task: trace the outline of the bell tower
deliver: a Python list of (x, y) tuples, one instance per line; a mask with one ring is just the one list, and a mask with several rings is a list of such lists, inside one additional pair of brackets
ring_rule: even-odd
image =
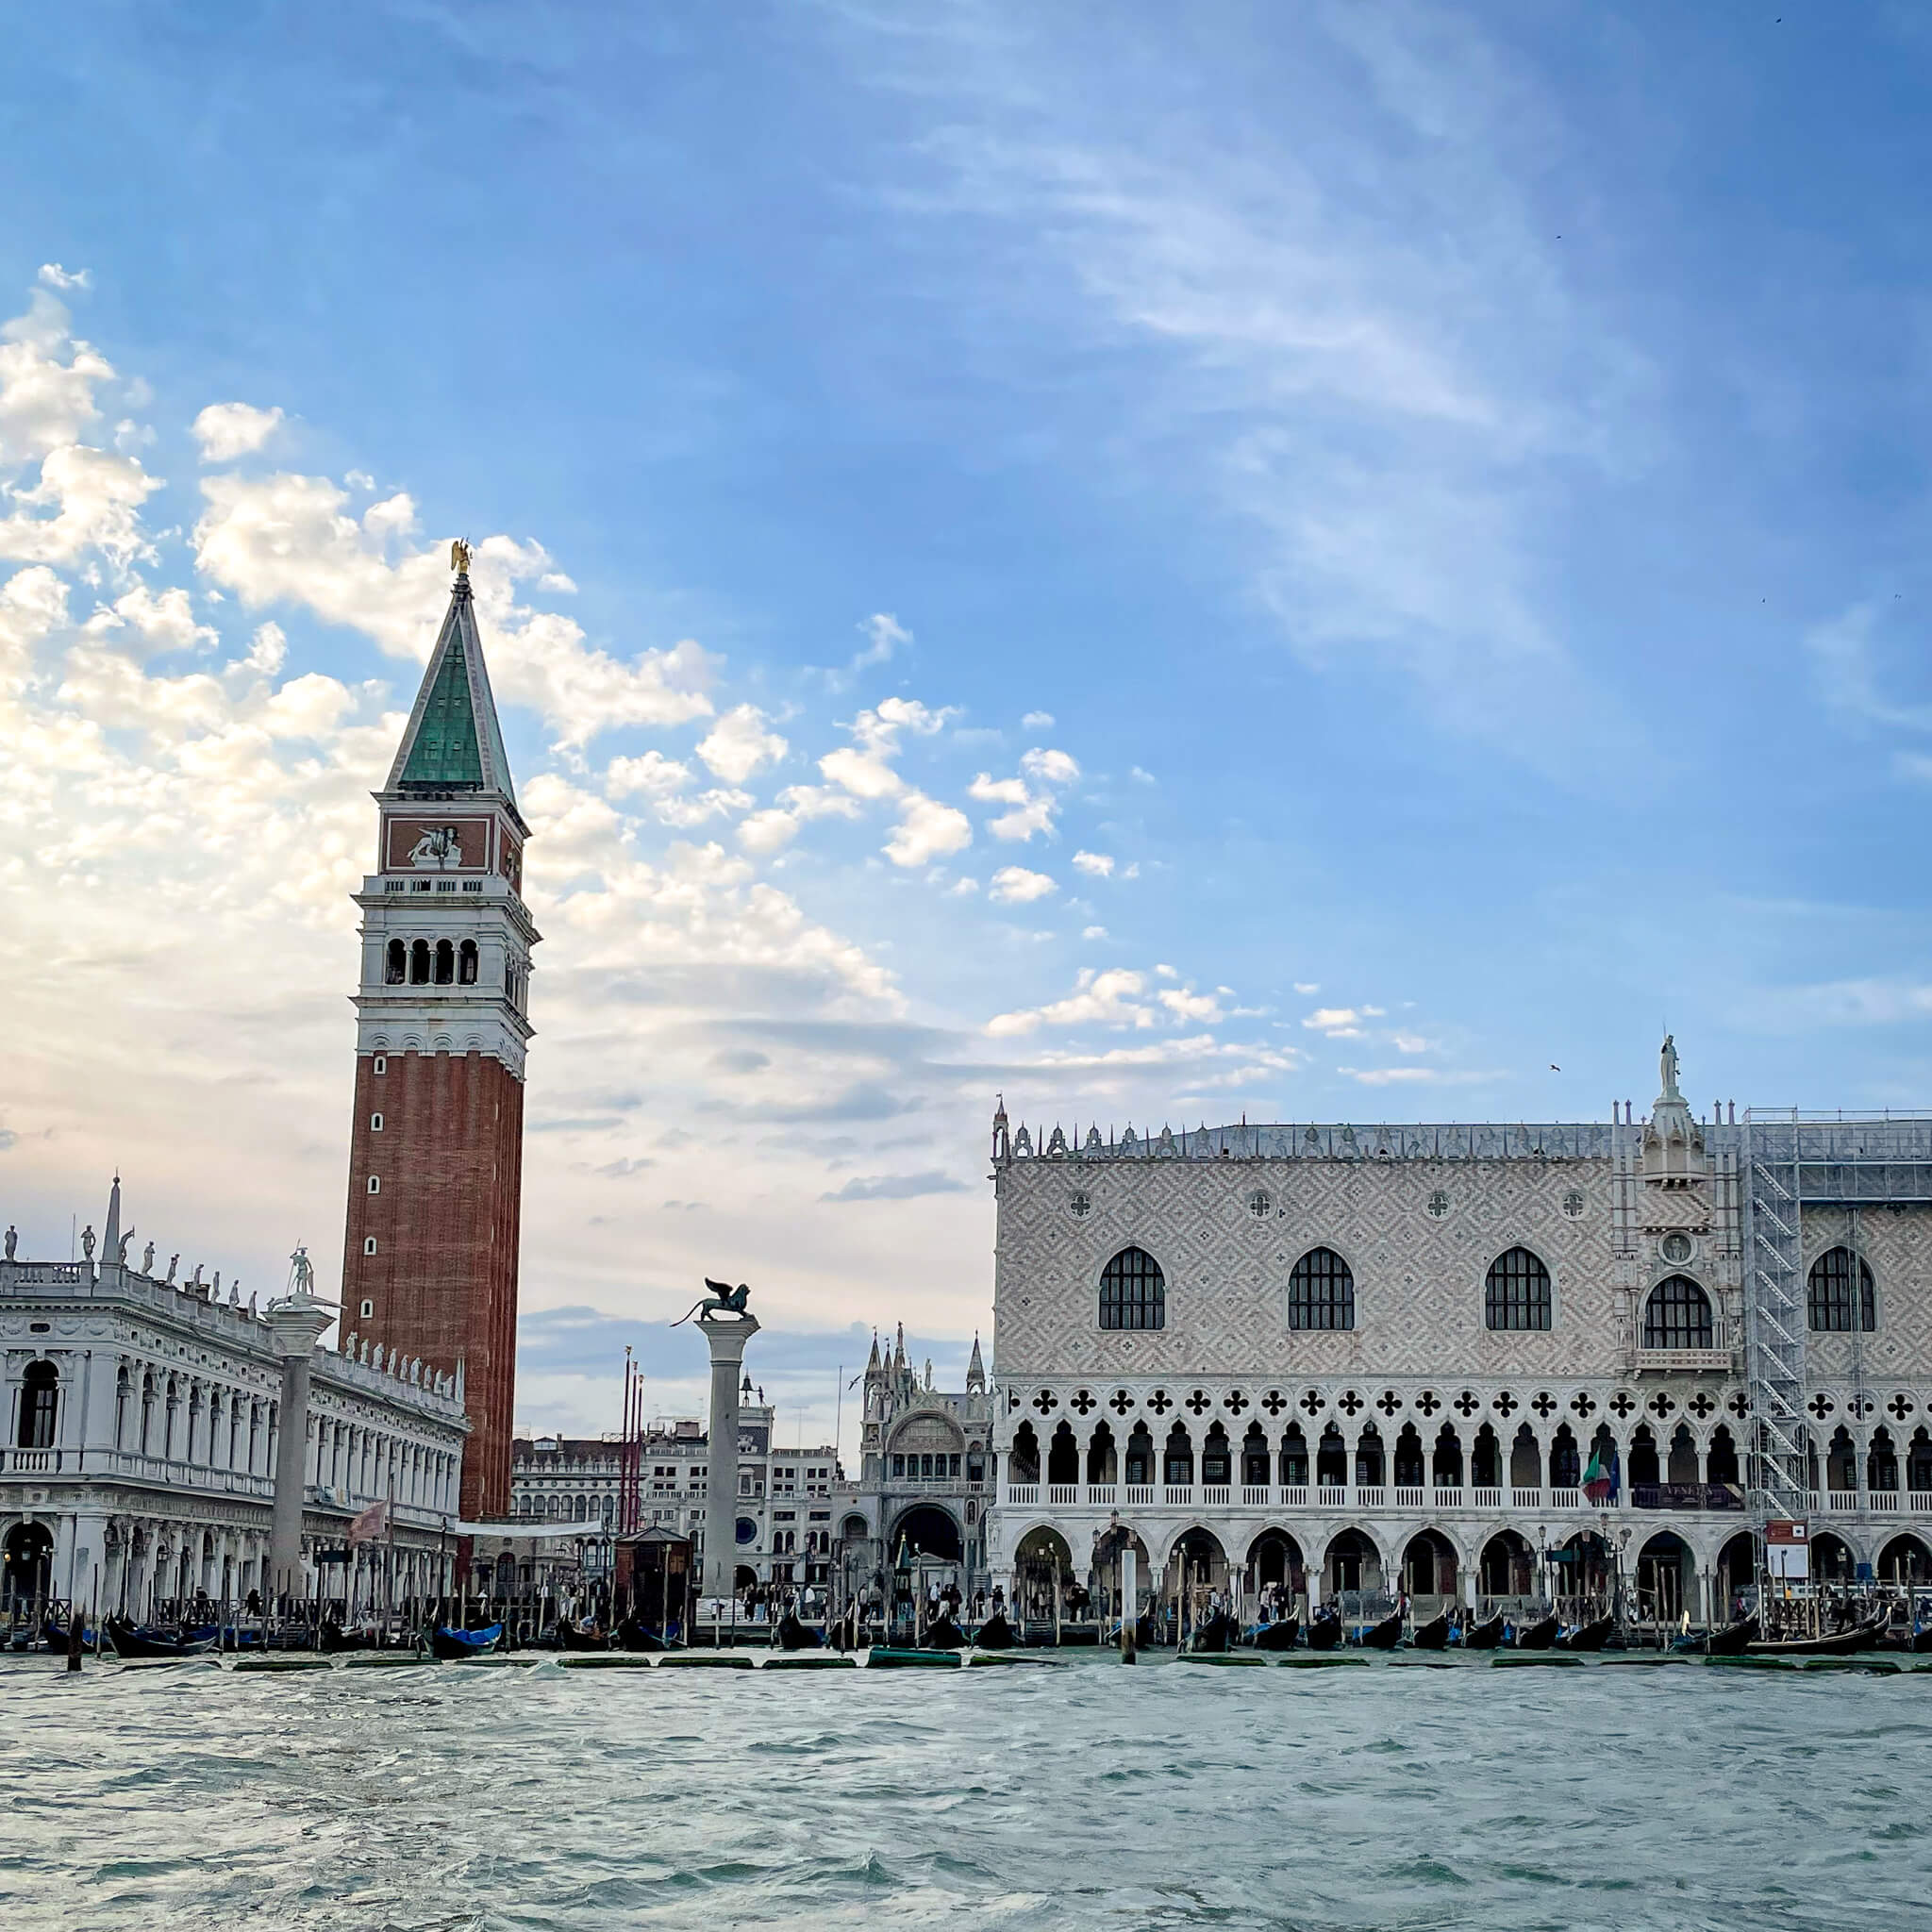
[(375, 868), (355, 898), (361, 914), (361, 966), (341, 1330), (343, 1349), (380, 1343), (387, 1357), (418, 1357), (444, 1373), (461, 1370), (472, 1430), (463, 1458), (461, 1514), (469, 1522), (508, 1516), (515, 1358), (527, 992), (537, 931), (520, 894), (526, 827), (519, 812), (475, 621), (465, 544), (457, 544), (451, 601), (378, 806)]

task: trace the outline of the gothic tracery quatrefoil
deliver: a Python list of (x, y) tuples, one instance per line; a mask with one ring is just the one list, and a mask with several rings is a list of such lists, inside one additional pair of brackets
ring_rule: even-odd
[(1052, 1390), (1041, 1389), (1034, 1397), (1032, 1406), (1043, 1416), (1050, 1413), (1058, 1404), (1058, 1398)]
[(1520, 1405), (1516, 1401), (1509, 1391), (1504, 1391), (1497, 1395), (1492, 1405), (1496, 1412), (1507, 1420)]
[(1913, 1412), (1914, 1404), (1902, 1393), (1895, 1393), (1887, 1406), (1889, 1411), (1896, 1421), (1903, 1421)]
[(1441, 1399), (1431, 1391), (1425, 1390), (1415, 1399), (1415, 1407), (1425, 1418), (1433, 1416), (1442, 1406)]
[(1557, 1406), (1552, 1396), (1546, 1391), (1539, 1391), (1532, 1401), (1530, 1406), (1541, 1420), (1547, 1422)]
[(1587, 1418), (1595, 1411), (1596, 1405), (1591, 1397), (1586, 1392), (1579, 1392), (1571, 1400), (1570, 1408), (1580, 1418)]
[(1097, 1406), (1096, 1400), (1089, 1391), (1083, 1388), (1077, 1391), (1072, 1399), (1071, 1407), (1083, 1418)]
[(1875, 1406), (1868, 1397), (1855, 1397), (1847, 1404), (1848, 1411), (1855, 1419), (1862, 1422), (1871, 1415)]
[(1352, 1419), (1365, 1405), (1358, 1393), (1352, 1389), (1344, 1391), (1338, 1405), (1345, 1415)]
[(1320, 1413), (1325, 1406), (1324, 1400), (1318, 1391), (1310, 1389), (1301, 1397), (1299, 1405), (1306, 1413), (1312, 1417)]
[(1385, 1417), (1391, 1417), (1402, 1407), (1401, 1398), (1391, 1390), (1384, 1391), (1377, 1399), (1374, 1405)]
[(1740, 1391), (1732, 1395), (1726, 1405), (1730, 1412), (1741, 1421), (1749, 1415), (1750, 1406), (1748, 1395), (1744, 1391)]
[(1480, 1406), (1478, 1400), (1472, 1391), (1462, 1391), (1452, 1405), (1466, 1421), (1474, 1415)]
[(1822, 1392), (1813, 1396), (1807, 1406), (1816, 1420), (1824, 1421), (1833, 1411), (1834, 1406), (1830, 1399)]
[(1196, 1388), (1186, 1400), (1185, 1407), (1198, 1419), (1212, 1404), (1204, 1391)]
[(1248, 1400), (1241, 1391), (1237, 1390), (1230, 1392), (1224, 1399), (1224, 1405), (1232, 1414), (1238, 1416), (1245, 1410), (1249, 1405)]
[(1659, 1391), (1651, 1397), (1647, 1405), (1651, 1412), (1660, 1420), (1667, 1418), (1670, 1413), (1674, 1412), (1675, 1406), (1672, 1398), (1665, 1392)]
[(1164, 1415), (1174, 1405), (1164, 1389), (1156, 1389), (1149, 1398), (1147, 1406), (1158, 1415)]
[(1276, 1418), (1288, 1405), (1286, 1399), (1278, 1390), (1270, 1390), (1264, 1397), (1261, 1405), (1272, 1418)]
[(1708, 1418), (1717, 1406), (1706, 1392), (1699, 1391), (1688, 1405), (1690, 1410), (1701, 1423)]
[(1117, 1415), (1124, 1416), (1133, 1408), (1134, 1403), (1132, 1396), (1124, 1389), (1116, 1391), (1108, 1404)]
[(1620, 1391), (1612, 1397), (1609, 1407), (1620, 1420), (1626, 1420), (1637, 1406), (1634, 1400), (1626, 1391)]

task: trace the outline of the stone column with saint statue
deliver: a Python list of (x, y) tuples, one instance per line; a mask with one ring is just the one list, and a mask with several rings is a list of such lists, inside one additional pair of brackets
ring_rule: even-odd
[(291, 1258), (290, 1291), (268, 1305), (267, 1319), (282, 1369), (274, 1486), (270, 1565), (272, 1592), (303, 1595), (301, 1544), (307, 1485), (306, 1466), (311, 1361), (316, 1343), (337, 1316), (338, 1308), (313, 1292), (313, 1269), (305, 1248), (299, 1245)]
[(745, 1345), (761, 1325), (747, 1308), (749, 1289), (741, 1284), (736, 1288), (706, 1278), (708, 1296), (680, 1321), (693, 1320), (706, 1337), (710, 1355), (711, 1387), (708, 1425), (708, 1486), (701, 1593), (705, 1598), (721, 1599), (734, 1594), (738, 1491), (740, 1381)]

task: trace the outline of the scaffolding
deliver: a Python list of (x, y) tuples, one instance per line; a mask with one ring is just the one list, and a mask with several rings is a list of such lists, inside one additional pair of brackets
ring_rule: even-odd
[[(1802, 1215), (1807, 1207), (1843, 1209), (1847, 1219), (1846, 1244), (1863, 1259), (1860, 1209), (1875, 1206), (1932, 1205), (1932, 1113), (1812, 1113), (1794, 1108), (1746, 1108), (1741, 1124), (1746, 1374), (1752, 1419), (1747, 1491), (1754, 1531), (1761, 1541), (1767, 1521), (1806, 1517), (1811, 1495), (1810, 1449), (1806, 1418), (1807, 1297)], [(1865, 1407), (1862, 1335), (1855, 1323), (1853, 1333), (1854, 1402)]]

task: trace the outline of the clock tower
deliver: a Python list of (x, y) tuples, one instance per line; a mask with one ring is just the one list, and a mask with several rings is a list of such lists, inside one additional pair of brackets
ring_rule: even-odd
[(461, 1514), (469, 1522), (508, 1515), (516, 1335), (524, 1098), (531, 951), (541, 939), (520, 894), (526, 828), (517, 805), (476, 625), (465, 545), (457, 545), (452, 598), (378, 806), (375, 868), (355, 898), (361, 913), (361, 965), (341, 1331), (344, 1350), (380, 1344), (386, 1358), (413, 1358), (461, 1376), (472, 1432), (463, 1458)]

